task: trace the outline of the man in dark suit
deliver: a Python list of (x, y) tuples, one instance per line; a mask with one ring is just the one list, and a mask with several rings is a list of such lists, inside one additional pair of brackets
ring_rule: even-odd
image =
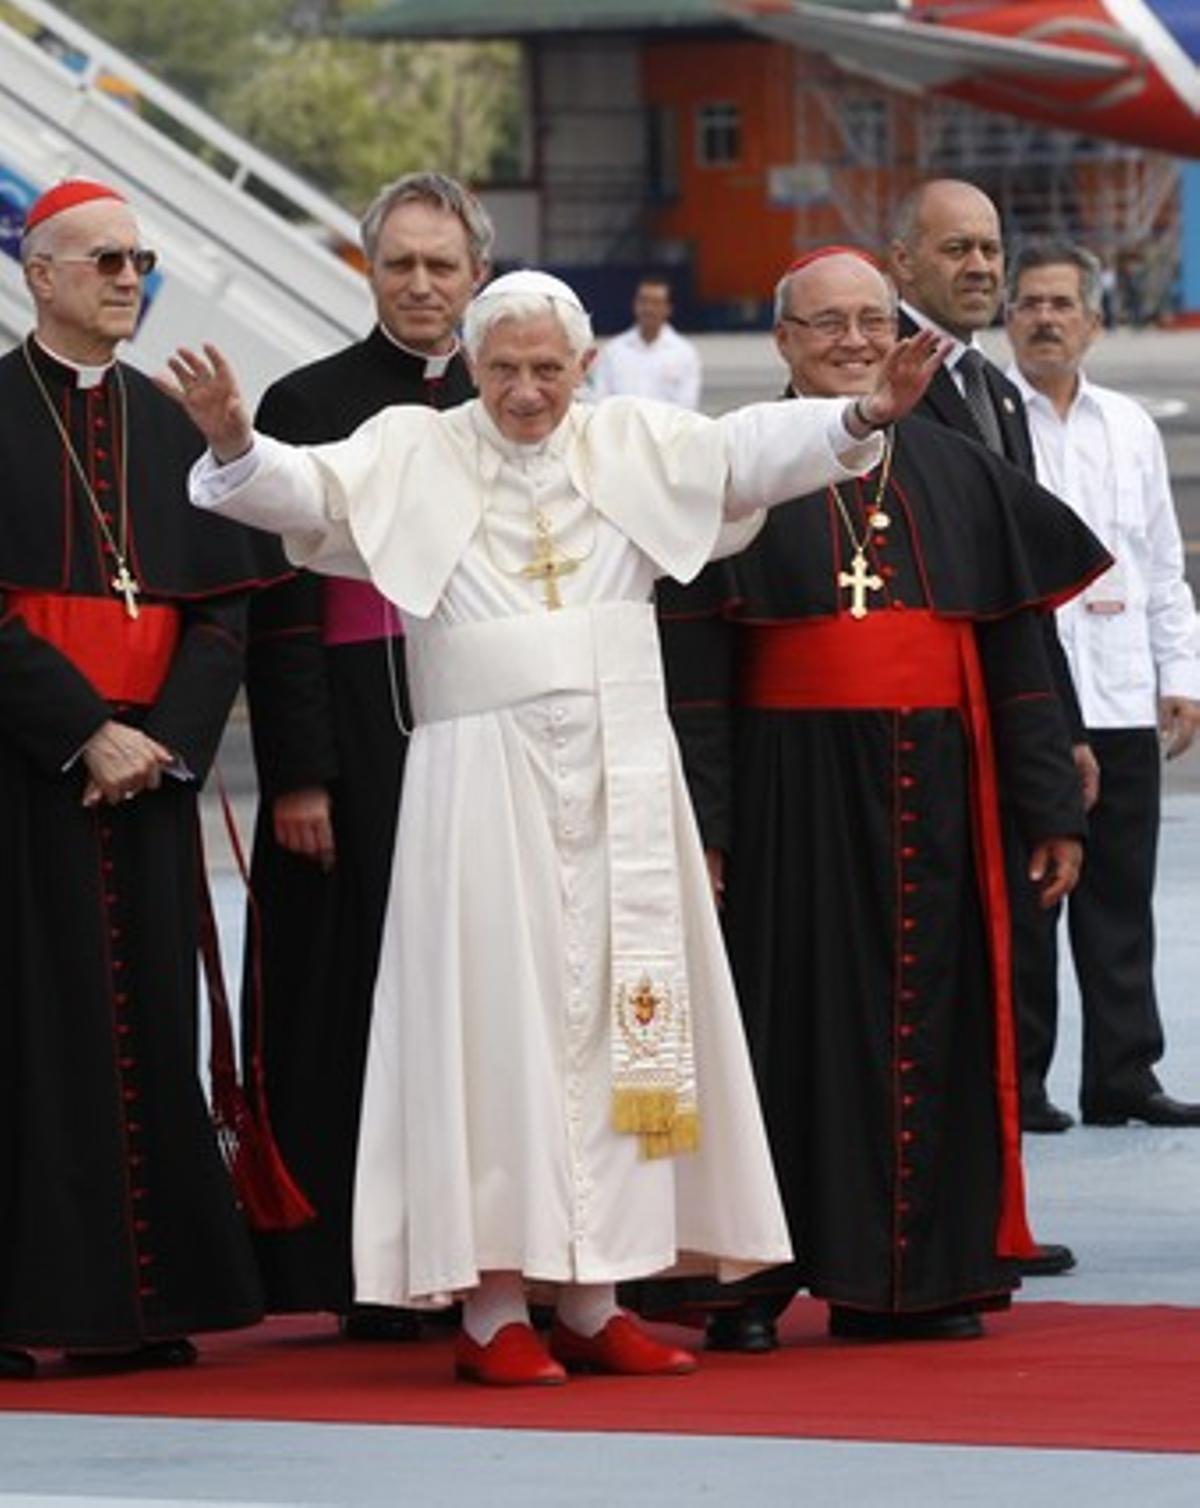
[[(959, 180), (932, 180), (917, 187), (898, 207), (891, 246), (891, 271), (900, 294), (900, 334), (910, 334), (919, 327), (931, 327), (953, 338), (956, 343), (916, 411), (979, 441), (1029, 475), (1035, 475), (1033, 450), (1020, 393), (976, 344), (977, 333), (994, 323), (1004, 290), (1004, 251), (998, 212), (989, 197), (973, 185)], [(1014, 989), (1020, 1041), (1039, 1039), (1039, 1025), (1028, 1015), (1040, 993), (1033, 987), (1042, 970), (1051, 935), (1026, 874), (1026, 855), (1011, 829), (1008, 846), (1009, 889), (1013, 920)], [(1098, 793), (1098, 768), (1084, 732), (1078, 701), (1050, 614), (1045, 617), (1045, 634), (1057, 688), (1066, 713), (1086, 805), (1091, 807)], [(1040, 1075), (1025, 1068), (1026, 1055), (1022, 1047), (1021, 1120), (1025, 1131), (1048, 1132), (1066, 1130), (1072, 1117), (1049, 1102)], [(1063, 1245), (1045, 1245), (1022, 1265), (1027, 1276), (1064, 1272), (1074, 1265), (1074, 1255)]]

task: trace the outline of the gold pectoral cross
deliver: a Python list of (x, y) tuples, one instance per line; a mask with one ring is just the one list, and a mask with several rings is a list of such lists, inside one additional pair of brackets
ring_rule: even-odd
[(876, 591), (883, 589), (883, 581), (879, 576), (870, 572), (865, 555), (861, 549), (856, 551), (852, 558), (850, 572), (838, 571), (838, 586), (851, 589), (850, 616), (860, 619), (867, 615), (866, 594), (867, 590)]
[(140, 614), (135, 600), (136, 594), (140, 592), (140, 586), (129, 571), (125, 563), (121, 562), (117, 572), (110, 582), (112, 589), (116, 592), (123, 595), (125, 600), (125, 609), (129, 618), (136, 619)]
[(522, 578), (542, 581), (545, 593), (544, 602), (549, 611), (563, 607), (557, 584), (558, 578), (578, 569), (579, 561), (569, 556), (555, 556), (553, 540), (547, 528), (539, 523), (534, 542), (535, 558), (521, 570)]

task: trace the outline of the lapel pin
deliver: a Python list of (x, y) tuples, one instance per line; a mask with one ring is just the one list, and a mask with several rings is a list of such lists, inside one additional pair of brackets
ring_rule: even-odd
[(1011, 414), (1015, 413), (1015, 406), (1011, 397), (1004, 394), (1002, 401), (1003, 406), (1006, 413)]

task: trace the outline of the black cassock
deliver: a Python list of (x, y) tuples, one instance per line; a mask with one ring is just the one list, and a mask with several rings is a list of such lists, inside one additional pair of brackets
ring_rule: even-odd
[[(252, 884), (260, 919), (264, 1067), (273, 1127), (289, 1168), (318, 1212), (316, 1222), (295, 1232), (261, 1235), (257, 1241), (270, 1310), (347, 1309), (351, 1301), (351, 1202), (367, 1038), (407, 740), (397, 723), (396, 702), (408, 718), (403, 642), (386, 632), (385, 608), (370, 588), (354, 585), (369, 616), (370, 637), (338, 638), (332, 594), (346, 592), (341, 584), (304, 572), (254, 598), (246, 681), (261, 799), (254, 841)], [(397, 347), (378, 327), (365, 341), (285, 377), (266, 392), (256, 419), (259, 430), (295, 444), (342, 439), (379, 410), (394, 404), (456, 405), (474, 394), (463, 359), (456, 355), (436, 381), (426, 377), (426, 359)], [(277, 845), (271, 828), (274, 797), (317, 785), (330, 790), (337, 862), (331, 873)], [(247, 1052), (255, 1051), (253, 952), (246, 959), (242, 1010)]]
[[(0, 1342), (130, 1349), (149, 1339), (251, 1323), (262, 1311), (250, 1243), (214, 1138), (197, 1072), (197, 791), (208, 770), (242, 673), (246, 592), (283, 565), (264, 537), (197, 513), (186, 502), (186, 475), (201, 440), (179, 409), (133, 368), (111, 369), (100, 386), (79, 389), (74, 373), (29, 345), (48, 397), (69, 433), (114, 537), (121, 543), (122, 387), (128, 396), (128, 559), (141, 586), (139, 626), (173, 624), (178, 634), (159, 687), (132, 704), (104, 696), (47, 634), (63, 613), (103, 613), (109, 628), (72, 639), (74, 654), (93, 657), (92, 675), (104, 677), (133, 660), (129, 619), (108, 585), (115, 565), (20, 348), (0, 360), (0, 592), (4, 598), (0, 629)], [(113, 715), (142, 728), (176, 753), (193, 779), (172, 779), (120, 806), (81, 807), (86, 772), (76, 756), (89, 735)]]
[[(1028, 1239), (1021, 1187), (1005, 897), (996, 818), (999, 795), (1012, 805), (1026, 842), (1084, 831), (1063, 712), (1053, 689), (1038, 614), (1093, 577), (1107, 557), (1070, 510), (981, 447), (917, 418), (898, 425), (891, 485), (877, 502), (878, 473), (840, 490), (875, 581), (863, 620), (851, 618), (852, 593), (836, 579), (851, 568), (853, 548), (831, 490), (772, 510), (762, 534), (742, 556), (662, 603), (671, 701), (706, 844), (727, 850), (724, 926), (797, 1258), (795, 1268), (751, 1284), (764, 1290), (803, 1287), (834, 1302), (882, 1311), (991, 1307), (1006, 1302)], [(933, 684), (946, 672), (957, 689), (946, 695)]]

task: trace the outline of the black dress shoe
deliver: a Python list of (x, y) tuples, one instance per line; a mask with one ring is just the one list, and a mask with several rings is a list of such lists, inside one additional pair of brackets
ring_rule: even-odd
[(1200, 1127), (1200, 1103), (1180, 1101), (1159, 1090), (1134, 1099), (1091, 1102), (1083, 1107), (1082, 1116), (1084, 1125), (1119, 1126), (1131, 1121), (1140, 1121), (1148, 1125), (1172, 1127)]
[(1070, 1114), (1052, 1103), (1044, 1093), (1040, 1096), (1021, 1101), (1020, 1122), (1022, 1131), (1037, 1134), (1051, 1134), (1064, 1132), (1074, 1124), (1074, 1117)]
[(35, 1358), (26, 1351), (12, 1348), (0, 1348), (0, 1379), (27, 1380), (36, 1376), (37, 1366)]
[(753, 1305), (744, 1305), (736, 1308), (719, 1312), (709, 1318), (706, 1326), (705, 1349), (715, 1351), (761, 1354), (778, 1348), (777, 1328), (774, 1318)]
[(392, 1306), (356, 1304), (340, 1320), (340, 1331), (346, 1339), (356, 1341), (379, 1342), (410, 1342), (419, 1338), (421, 1333), (421, 1319), (415, 1311)]
[(859, 1310), (832, 1303), (829, 1310), (828, 1334), (837, 1338), (866, 1341), (919, 1340), (959, 1340), (980, 1338), (984, 1333), (982, 1318), (975, 1312), (888, 1312)]
[(1018, 1259), (1018, 1269), (1021, 1275), (1028, 1277), (1060, 1275), (1073, 1269), (1076, 1265), (1076, 1259), (1073, 1252), (1068, 1246), (1054, 1243), (1037, 1244), (1034, 1253)]
[(75, 1369), (99, 1373), (181, 1368), (194, 1365), (198, 1359), (198, 1352), (194, 1344), (184, 1336), (150, 1341), (136, 1348), (119, 1351), (66, 1350), (63, 1357)]

